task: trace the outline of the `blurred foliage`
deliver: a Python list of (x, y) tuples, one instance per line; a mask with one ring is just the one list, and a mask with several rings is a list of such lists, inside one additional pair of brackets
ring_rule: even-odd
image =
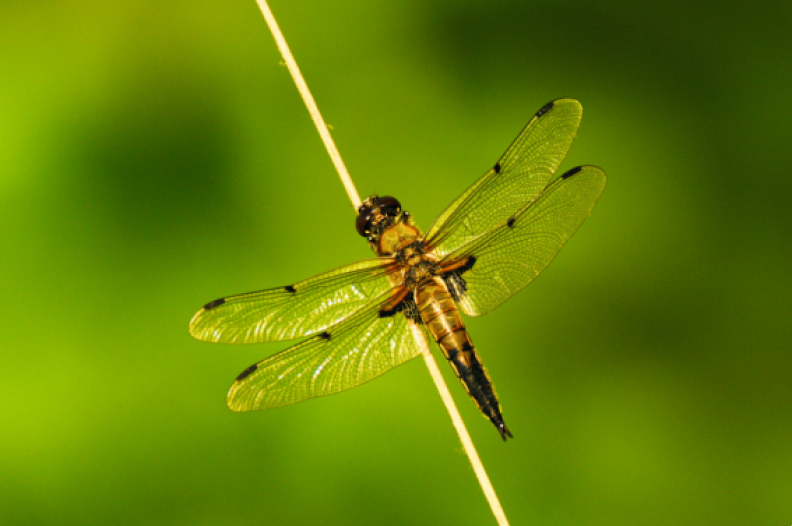
[[(362, 194), (395, 194), (424, 226), (493, 163), (536, 110), (561, 95), (580, 99), (585, 109), (583, 125), (563, 170), (584, 162), (604, 167), (610, 183), (592, 216), (541, 278), (498, 311), (468, 324), (498, 389), (514, 439), (505, 445), (445, 372), (512, 524), (604, 525), (669, 524), (790, 524), (792, 520), (792, 372), (790, 199), (792, 42), (788, 28), (792, 4), (689, 2), (521, 2), (517, 1), (273, 2), (272, 6)], [(224, 524), (494, 524), (432, 384), (419, 360), (345, 394), (262, 413), (235, 415), (225, 407), (225, 391), (240, 370), (287, 345), (235, 347), (203, 344), (188, 337), (187, 322), (200, 305), (218, 296), (282, 285), (370, 255), (354, 230), (350, 206), (254, 2), (62, 2), (0, 3), (0, 270), (5, 363), (0, 374), (0, 460), (6, 482), (0, 492), (0, 524)]]

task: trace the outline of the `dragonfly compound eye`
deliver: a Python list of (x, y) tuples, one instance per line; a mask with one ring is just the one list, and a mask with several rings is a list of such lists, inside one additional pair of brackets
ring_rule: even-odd
[(359, 214), (356, 220), (356, 228), (360, 236), (366, 237), (370, 218), (372, 214), (373, 210), (370, 206), (363, 205), (359, 209)]
[(400, 212), (401, 208), (400, 202), (395, 198), (391, 196), (383, 196), (378, 199), (377, 204), (381, 209), (383, 213), (387, 215), (396, 216)]

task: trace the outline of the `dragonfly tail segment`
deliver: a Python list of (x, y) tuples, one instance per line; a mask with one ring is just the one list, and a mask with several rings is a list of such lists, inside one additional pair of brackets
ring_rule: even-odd
[(509, 438), (513, 438), (512, 434), (501, 418), (500, 423), (496, 423), (493, 419), (493, 423), (500, 434), (504, 442)]
[(514, 437), (506, 425), (501, 414), (500, 405), (490, 378), (479, 358), (478, 354), (472, 345), (464, 345), (461, 350), (446, 348), (440, 345), (449, 363), (471, 398), (485, 417), (491, 421), (504, 441)]
[[(415, 290), (414, 297), (418, 311), (426, 328), (441, 349), (449, 364), (471, 398), (479, 409), (495, 426), (503, 440), (513, 436), (503, 421), (498, 400), (491, 380), (469, 336), (454, 302), (453, 295), (442, 276), (434, 276), (422, 282)], [(446, 274), (458, 271), (469, 263), (458, 267), (448, 266)], [(464, 290), (464, 286), (459, 286), (455, 292), (460, 293)]]

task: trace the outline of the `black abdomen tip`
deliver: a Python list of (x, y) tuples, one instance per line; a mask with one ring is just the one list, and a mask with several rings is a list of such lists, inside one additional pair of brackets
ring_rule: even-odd
[(503, 421), (501, 420), (497, 424), (493, 419), (493, 423), (500, 434), (503, 441), (505, 441), (509, 438), (513, 438), (513, 435)]

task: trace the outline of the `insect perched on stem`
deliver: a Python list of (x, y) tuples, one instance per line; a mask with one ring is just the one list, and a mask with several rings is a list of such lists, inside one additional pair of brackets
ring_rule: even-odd
[(489, 376), (458, 312), (475, 317), (490, 312), (538, 276), (590, 213), (606, 184), (605, 172), (594, 166), (577, 167), (553, 179), (575, 136), (582, 116), (582, 106), (574, 99), (560, 99), (543, 106), (493, 167), (444, 210), (424, 235), (396, 198), (371, 196), (359, 207), (356, 227), (378, 257), (354, 263), (287, 286), (222, 298), (208, 303), (191, 319), (190, 334), (203, 341), (240, 344), (309, 338), (242, 371), (229, 390), (227, 402), (233, 411), (250, 411), (278, 407), (346, 390), (372, 379), (420, 354), (408, 324), (416, 323), (435, 340), (477, 407), (494, 425), (504, 440), (513, 436), (503, 420), (501, 408)]

